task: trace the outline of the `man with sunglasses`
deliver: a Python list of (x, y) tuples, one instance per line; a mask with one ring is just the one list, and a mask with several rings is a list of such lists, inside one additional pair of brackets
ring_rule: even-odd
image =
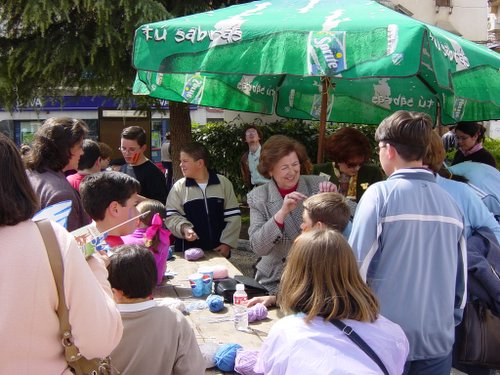
[(465, 302), (467, 270), (466, 265), (467, 258), (464, 235), (464, 222), (461, 212), (453, 198), (436, 183), (433, 173), (423, 167), (423, 160), (430, 142), (432, 123), (428, 115), (416, 112), (398, 111), (382, 121), (375, 134), (382, 168), (388, 176), (387, 180), (373, 185), (368, 188), (358, 205), (349, 241), (357, 256), (361, 275), (379, 298), (382, 315), (399, 324), (405, 332), (410, 344), (410, 350), (403, 374), (441, 375), (450, 373), (455, 324), (459, 323)]
[(144, 154), (147, 147), (146, 143), (147, 139), (146, 133), (144, 129), (138, 126), (131, 126), (124, 129), (121, 134), (121, 142), (120, 150), (125, 160), (126, 164), (121, 167), (120, 171), (127, 174), (132, 177), (136, 178), (140, 182), (141, 186), (140, 194), (144, 197), (157, 200), (163, 203), (166, 202), (167, 194), (167, 189), (165, 177), (159, 168), (150, 160)]

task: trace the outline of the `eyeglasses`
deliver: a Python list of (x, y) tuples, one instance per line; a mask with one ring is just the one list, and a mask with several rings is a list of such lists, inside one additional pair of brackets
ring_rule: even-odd
[(121, 147), (117, 148), (124, 154), (133, 154), (137, 152), (140, 148), (134, 147), (129, 148), (123, 147)]

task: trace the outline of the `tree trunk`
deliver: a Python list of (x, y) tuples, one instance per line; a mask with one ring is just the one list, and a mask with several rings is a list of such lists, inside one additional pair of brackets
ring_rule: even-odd
[(190, 113), (188, 104), (184, 103), (169, 101), (170, 113), (170, 124), (171, 146), (171, 154), (173, 166), (173, 183), (183, 176), (179, 164), (179, 160), (180, 148), (184, 145), (192, 142), (191, 125)]

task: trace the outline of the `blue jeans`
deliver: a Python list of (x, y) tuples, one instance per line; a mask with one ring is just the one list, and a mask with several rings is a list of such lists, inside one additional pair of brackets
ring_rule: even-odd
[(443, 357), (434, 358), (425, 360), (420, 360), (410, 361), (406, 362), (404, 369), (403, 375), (450, 375), (452, 364), (452, 357), (451, 353)]

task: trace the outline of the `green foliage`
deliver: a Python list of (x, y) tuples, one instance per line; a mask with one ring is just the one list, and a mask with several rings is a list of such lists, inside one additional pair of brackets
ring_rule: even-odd
[[(496, 161), (497, 167), (500, 171), (500, 140), (492, 139), (494, 138), (485, 137), (485, 139), (483, 143), (483, 147), (491, 153), (494, 157)], [(456, 150), (453, 150), (448, 152), (447, 151), (445, 159), (450, 165), (454, 157)]]
[[(211, 155), (211, 168), (224, 175), (232, 182), (236, 193), (241, 201), (247, 192), (243, 182), (240, 170), (240, 159), (243, 153), (247, 151), (247, 146), (242, 137), (244, 128), (247, 124), (240, 124), (219, 122), (217, 123), (210, 123), (205, 126), (193, 125), (193, 140), (205, 144)], [(264, 141), (273, 135), (278, 134), (286, 135), (297, 140), (306, 147), (309, 157), (313, 163), (315, 163), (318, 144), (319, 122), (307, 122), (289, 119), (259, 126), (262, 131)], [(376, 127), (367, 125), (339, 124), (328, 124), (326, 131), (327, 135), (332, 133), (340, 127), (349, 126), (353, 126), (367, 135), (375, 148), (374, 134)]]
[(64, 95), (67, 90), (81, 94), (85, 93), (104, 95), (121, 99), (125, 105), (132, 100), (130, 88), (135, 74), (130, 64), (134, 30), (141, 24), (172, 17), (160, 1), (102, 0), (97, 1), (83, 0), (4, 0), (0, 10), (0, 18), (3, 24), (0, 38), (0, 105), (9, 109), (28, 104), (36, 97)]
[(103, 95), (119, 100), (122, 108), (130, 108), (133, 102), (138, 102), (139, 108), (154, 105), (156, 100), (146, 97), (134, 97), (130, 91), (136, 73), (131, 64), (131, 57), (134, 31), (142, 24), (244, 2), (235, 0), (191, 1), (154, 0), (3, 0), (0, 7), (0, 106), (10, 110), (30, 104), (34, 99), (49, 96), (57, 97), (69, 94), (76, 95)]
[(488, 150), (495, 158), (497, 166), (497, 170), (498, 168), (500, 171), (500, 140), (487, 137), (486, 137), (483, 144), (484, 148)]

